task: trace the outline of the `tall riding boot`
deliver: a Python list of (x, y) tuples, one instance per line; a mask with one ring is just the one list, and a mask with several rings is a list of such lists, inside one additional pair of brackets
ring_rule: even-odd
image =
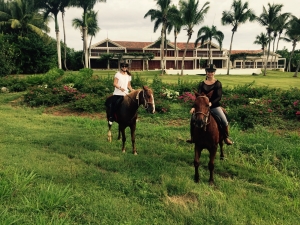
[(109, 116), (109, 122), (111, 125), (113, 121), (114, 123), (114, 105), (112, 104), (110, 105)]
[(231, 145), (235, 142), (231, 141), (228, 137), (229, 137), (229, 128), (227, 125), (224, 129), (224, 133), (225, 139), (224, 140), (227, 145)]

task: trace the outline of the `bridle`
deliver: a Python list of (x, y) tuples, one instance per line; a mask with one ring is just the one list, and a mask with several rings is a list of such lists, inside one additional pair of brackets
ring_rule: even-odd
[(147, 109), (149, 108), (149, 104), (153, 104), (153, 102), (150, 102), (146, 100), (145, 94), (145, 90), (143, 90), (141, 91), (140, 90), (136, 96), (137, 102), (138, 100), (138, 105), (140, 105), (140, 99), (139, 98), (140, 92), (142, 92), (142, 94), (144, 102), (144, 108)]
[[(206, 130), (206, 126), (210, 123), (209, 117), (210, 115), (210, 111), (209, 109), (207, 113), (199, 112), (201, 111), (194, 112), (195, 118), (195, 122), (197, 122), (196, 117), (197, 114), (201, 114), (204, 115), (204, 120), (202, 120), (200, 121), (204, 123), (199, 124), (202, 125), (199, 127), (203, 127), (204, 125), (204, 130)], [(209, 99), (208, 98), (207, 96), (199, 96), (196, 98), (203, 97), (201, 98), (205, 98)], [(195, 123), (196, 127), (198, 127), (198, 123)]]

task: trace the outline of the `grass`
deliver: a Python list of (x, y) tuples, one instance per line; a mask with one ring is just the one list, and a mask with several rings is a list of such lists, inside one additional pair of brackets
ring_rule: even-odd
[[(179, 120), (167, 120), (166, 116), (157, 114), (151, 115), (140, 113), (136, 136), (138, 156), (131, 155), (129, 131), (127, 129), (127, 153), (121, 154), (121, 142), (116, 140), (117, 134), (117, 125), (113, 124), (113, 143), (107, 143), (107, 125), (105, 119), (73, 116), (56, 116), (45, 114), (43, 108), (32, 109), (16, 104), (15, 100), (21, 97), (22, 93), (0, 94), (0, 202), (0, 224), (154, 224), (279, 224), (298, 224), (300, 210), (300, 198), (299, 191), (300, 139), (297, 131), (285, 131), (282, 135), (276, 131), (261, 127), (242, 132), (235, 127), (231, 127), (231, 136), (236, 145), (225, 147), (226, 160), (220, 161), (218, 155), (215, 161), (215, 173), (216, 187), (208, 186), (208, 154), (205, 150), (201, 156), (200, 183), (196, 185), (193, 180), (194, 171), (193, 164), (193, 147), (185, 142), (189, 135), (189, 120), (188, 113)], [(275, 84), (277, 79), (265, 77)]]

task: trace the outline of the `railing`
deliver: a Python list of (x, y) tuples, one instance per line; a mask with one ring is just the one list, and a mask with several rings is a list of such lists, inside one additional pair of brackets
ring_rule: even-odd
[[(209, 57), (209, 54), (205, 53), (197, 53), (197, 57)], [(213, 57), (224, 57), (224, 55), (222, 54), (218, 54), (214, 53), (210, 56)]]

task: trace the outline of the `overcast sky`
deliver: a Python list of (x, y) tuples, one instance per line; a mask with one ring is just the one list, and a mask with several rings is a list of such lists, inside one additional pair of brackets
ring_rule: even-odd
[[(106, 3), (97, 3), (93, 9), (98, 12), (98, 22), (101, 30), (91, 42), (94, 44), (108, 38), (114, 41), (142, 41), (151, 42), (159, 39), (161, 27), (154, 33), (154, 22), (150, 22), (150, 16), (144, 19), (144, 15), (151, 9), (157, 9), (156, 0), (107, 0)], [(194, 27), (194, 31), (190, 43), (195, 41), (199, 28), (203, 26), (210, 26), (215, 25), (218, 29), (224, 33), (223, 48), (228, 49), (230, 45), (231, 31), (232, 27), (230, 25), (222, 26), (221, 21), (222, 12), (230, 10), (233, 0), (210, 0), (210, 8), (204, 20), (204, 22)], [(261, 46), (253, 44), (257, 35), (267, 30), (256, 22), (247, 22), (246, 24), (242, 24), (234, 35), (232, 50), (258, 50)], [(82, 50), (82, 42), (80, 32), (71, 26), (73, 18), (82, 18), (83, 9), (79, 8), (67, 8), (65, 15), (65, 21), (67, 37), (67, 43), (68, 47), (78, 50)], [(282, 12), (289, 12), (300, 18), (299, 0), (248, 0), (249, 4), (249, 8), (253, 9), (256, 15), (261, 15), (263, 6), (268, 7), (268, 3), (283, 4)], [(178, 42), (187, 42), (187, 37), (186, 30), (182, 30), (178, 37)], [(292, 44), (282, 41), (279, 45), (280, 50), (284, 48), (292, 49)], [(61, 14), (59, 14), (60, 39), (63, 40), (63, 29), (61, 19)], [(51, 30), (50, 35), (55, 38), (54, 21), (49, 24)], [(174, 42), (174, 36), (172, 31), (167, 37), (171, 42)], [(201, 8), (207, 0), (200, 0), (199, 4)], [(177, 5), (180, 0), (172, 0), (171, 3)], [(296, 49), (300, 48), (297, 45)]]

